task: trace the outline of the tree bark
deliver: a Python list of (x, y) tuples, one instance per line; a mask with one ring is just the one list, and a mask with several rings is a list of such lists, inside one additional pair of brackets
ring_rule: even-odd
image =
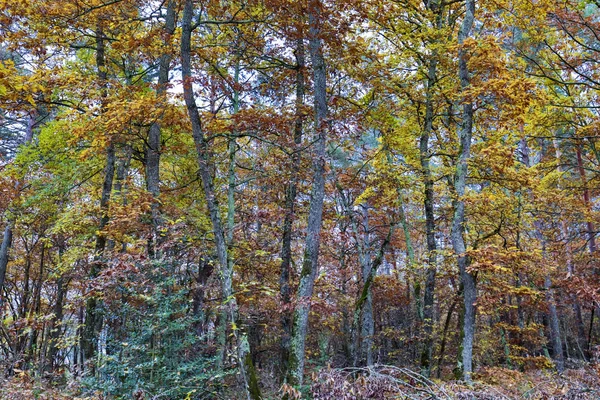
[[(421, 372), (425, 377), (430, 375), (433, 344), (434, 306), (435, 285), (437, 266), (437, 248), (435, 236), (434, 191), (434, 184), (430, 167), (429, 138), (433, 129), (434, 112), (433, 91), (437, 81), (437, 74), (438, 52), (436, 48), (433, 53), (429, 63), (427, 78), (424, 128), (419, 142), (420, 162), (423, 174), (424, 188), (424, 205), (427, 249), (428, 255), (425, 288), (423, 302), (423, 331), (424, 339), (421, 354)], [(436, 29), (442, 29), (442, 13), (441, 6), (438, 1), (432, 1), (429, 5), (430, 10), (436, 14)]]
[(297, 388), (302, 385), (304, 369), (305, 346), (311, 298), (318, 269), (318, 263), (322, 217), (325, 189), (325, 172), (326, 142), (328, 127), (327, 117), (328, 111), (326, 89), (326, 67), (323, 54), (322, 41), (320, 37), (321, 25), (319, 18), (320, 11), (323, 6), (320, 0), (311, 0), (309, 4), (309, 49), (313, 68), (314, 102), (314, 121), (316, 136), (313, 160), (313, 180), (310, 200), (305, 250), (303, 262), (292, 321), (292, 337), (290, 345), (289, 366), (287, 381), (291, 385)]
[(546, 275), (545, 277), (544, 286), (546, 293), (546, 300), (548, 304), (550, 321), (551, 340), (553, 347), (553, 354), (556, 367), (558, 372), (562, 372), (564, 369), (564, 357), (562, 340), (560, 334), (560, 326), (559, 319), (550, 276)]
[[(222, 287), (222, 295), (224, 302), (224, 306), (227, 311), (227, 320), (220, 323), (235, 323), (235, 317), (237, 309), (236, 299), (233, 294), (232, 279), (233, 272), (230, 267), (228, 250), (224, 231), (219, 210), (218, 200), (214, 192), (208, 144), (205, 137), (201, 119), (195, 100), (192, 83), (191, 52), (191, 41), (193, 10), (193, 0), (186, 0), (182, 18), (181, 57), (184, 98), (191, 124), (194, 143), (196, 148), (199, 173), (213, 230), (215, 246), (218, 261)], [(247, 397), (255, 400), (262, 399), (258, 386), (254, 369), (251, 365), (251, 359), (246, 358), (244, 353), (249, 351), (249, 345), (245, 337), (238, 338), (238, 332), (234, 329), (233, 334), (237, 341), (240, 372), (246, 385), (245, 388)], [(220, 346), (224, 349), (225, 344), (221, 340)]]
[(64, 299), (66, 288), (65, 278), (61, 275), (57, 280), (56, 284), (57, 286), (57, 293), (53, 310), (53, 316), (50, 323), (49, 332), (49, 345), (47, 371), (54, 371), (60, 364), (59, 360), (56, 358), (59, 351), (59, 347), (58, 345), (62, 330), (63, 309)]
[[(546, 273), (544, 280), (545, 295), (548, 306), (548, 313), (550, 329), (550, 337), (553, 347), (553, 355), (557, 370), (561, 373), (564, 369), (564, 356), (561, 336), (560, 335), (560, 326), (559, 319), (554, 296), (550, 274)], [(537, 218), (534, 222), (535, 234), (542, 246), (542, 255), (543, 259), (547, 259), (546, 248), (546, 241), (544, 237), (542, 223)], [(521, 152), (523, 156), (523, 162), (527, 167), (531, 167), (530, 163), (529, 150), (526, 140), (522, 139), (520, 143)]]
[[(370, 258), (363, 262), (363, 286), (359, 297), (356, 302), (353, 319), (353, 330), (355, 337), (355, 349), (354, 362), (355, 366), (362, 365), (367, 365), (369, 366), (373, 364), (372, 349), (372, 338), (374, 331), (374, 326), (372, 304), (372, 285), (374, 280), (377, 275), (377, 271), (383, 262), (385, 254), (395, 230), (395, 223), (392, 221), (387, 235), (381, 244), (379, 251), (375, 259), (371, 262)], [(362, 340), (359, 343), (359, 329)], [(367, 252), (362, 257), (368, 257)], [(364, 337), (366, 335), (371, 337)]]
[[(113, 184), (113, 180), (115, 171), (115, 146), (112, 138), (108, 138), (108, 145), (106, 151), (106, 160), (100, 205), (101, 215), (95, 247), (94, 259), (91, 266), (90, 275), (91, 280), (97, 277), (100, 270), (107, 242), (106, 236), (103, 232), (109, 221), (109, 206)], [(86, 311), (85, 324), (82, 334), (82, 350), (86, 361), (92, 360), (95, 356), (97, 340), (102, 323), (102, 317), (99, 311), (99, 303), (96, 296), (93, 292), (86, 302)], [(98, 71), (97, 73), (101, 89), (102, 102), (104, 103), (107, 93), (107, 75), (105, 59), (105, 50), (104, 33), (100, 25), (96, 32), (96, 63)]]
[(435, 236), (434, 191), (434, 185), (430, 167), (430, 155), (428, 145), (433, 123), (433, 111), (432, 88), (435, 83), (437, 61), (435, 58), (431, 60), (428, 72), (426, 103), (426, 108), (425, 125), (420, 140), (420, 161), (423, 175), (424, 187), (424, 202), (427, 254), (428, 254), (425, 287), (423, 302), (423, 331), (424, 337), (423, 346), (421, 354), (421, 373), (428, 377), (430, 373), (430, 362), (432, 354), (432, 332), (434, 320), (434, 305), (435, 283), (437, 264), (437, 248)]
[(9, 258), (9, 254), (12, 242), (14, 219), (13, 217), (9, 217), (6, 225), (4, 231), (2, 243), (0, 247), (0, 307), (2, 306), (4, 297), (4, 285), (7, 269)]
[[(455, 199), (453, 203), (454, 213), (451, 232), (452, 245), (457, 258), (458, 267), (463, 287), (464, 307), (464, 323), (463, 327), (464, 335), (462, 345), (462, 364), (463, 378), (465, 382), (471, 383), (473, 369), (472, 358), (475, 328), (475, 312), (476, 290), (475, 276), (467, 270), (470, 260), (466, 252), (466, 246), (464, 236), (465, 226), (465, 203), (463, 197), (465, 193), (466, 181), (468, 170), (468, 161), (470, 153), (473, 123), (473, 104), (469, 102), (463, 102), (462, 123), (459, 133), (460, 147), (454, 182)], [(470, 80), (467, 62), (467, 53), (463, 43), (469, 36), (474, 22), (475, 0), (466, 0), (466, 10), (458, 36), (459, 50), (459, 77), (462, 90), (467, 89), (470, 84)]]
[[(159, 198), (160, 194), (160, 166), (161, 144), (161, 131), (160, 120), (156, 120), (151, 126), (148, 135), (148, 141), (146, 151), (146, 178), (147, 190), (152, 196), (151, 212), (152, 232), (148, 246), (148, 251), (151, 258), (156, 256), (156, 246), (160, 246), (161, 238), (160, 227), (162, 223), (161, 219)], [(163, 97), (166, 92), (167, 86), (169, 82), (169, 75), (170, 65), (172, 57), (169, 51), (166, 51), (160, 58), (159, 62), (157, 94), (163, 106), (166, 101)], [(165, 41), (168, 45), (175, 29), (175, 23), (176, 13), (174, 1), (169, 1), (167, 5), (167, 10), (164, 29), (165, 37)]]
[[(570, 297), (573, 303), (573, 309), (575, 316), (577, 335), (577, 352), (580, 353), (584, 360), (589, 360), (589, 355), (587, 351), (587, 346), (584, 323), (582, 316), (580, 303), (575, 294), (571, 293)], [(573, 254), (569, 237), (569, 231), (567, 223), (562, 212), (560, 212), (560, 221), (561, 235), (565, 245), (565, 253), (567, 261), (567, 273), (569, 277), (576, 275), (573, 259)], [(553, 141), (556, 159), (559, 164), (559, 170), (564, 173), (565, 169), (560, 162), (562, 155), (559, 144), (556, 138)], [(578, 165), (579, 167), (580, 155), (579, 150), (577, 153)], [(568, 342), (564, 344), (568, 346)]]
[(286, 376), (288, 369), (288, 363), (292, 324), (291, 314), (289, 309), (291, 302), (290, 271), (292, 254), (291, 249), (293, 225), (295, 214), (295, 202), (297, 193), (298, 177), (301, 159), (299, 149), (302, 141), (303, 131), (303, 113), (302, 108), (304, 104), (305, 88), (305, 51), (303, 38), (299, 37), (296, 41), (295, 55), (296, 59), (296, 98), (295, 102), (296, 112), (294, 131), (294, 146), (291, 158), (292, 163), (290, 180), (286, 188), (285, 205), (285, 212), (281, 256), (280, 277), (279, 284), (283, 310), (281, 320), (282, 331), (281, 344), (282, 378)]

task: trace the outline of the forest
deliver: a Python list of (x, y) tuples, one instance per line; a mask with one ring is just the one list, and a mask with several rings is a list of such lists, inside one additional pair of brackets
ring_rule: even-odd
[(0, 0), (0, 399), (187, 399), (414, 399), (600, 399), (600, 266), (596, 241), (600, 219), (600, 59), (600, 3), (596, 0)]

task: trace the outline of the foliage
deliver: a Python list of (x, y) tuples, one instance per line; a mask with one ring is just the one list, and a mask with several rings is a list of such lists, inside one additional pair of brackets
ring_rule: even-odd
[[(594, 350), (600, 341), (598, 248), (600, 153), (598, 149), (600, 25), (597, 2), (586, 0), (495, 1), (337, 0), (149, 1), (133, 0), (0, 0), (0, 360), (3, 398), (180, 398), (184, 399), (296, 397), (333, 398), (495, 398), (597, 398)], [(453, 380), (469, 362), (464, 357), (473, 357), (475, 385), (469, 388)], [(475, 308), (474, 331), (470, 332), (466, 311)], [(466, 29), (473, 10), (473, 29)]]

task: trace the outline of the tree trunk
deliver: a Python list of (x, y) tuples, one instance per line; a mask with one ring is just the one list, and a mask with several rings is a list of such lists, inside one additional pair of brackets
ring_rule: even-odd
[(4, 231), (2, 243), (0, 247), (0, 308), (2, 307), (4, 296), (4, 285), (7, 269), (9, 257), (9, 253), (12, 243), (13, 228), (14, 222), (14, 217), (9, 217), (6, 225)]
[[(131, 145), (127, 144), (123, 150), (125, 152), (119, 157), (115, 157), (115, 167), (114, 184), (113, 186), (114, 192), (112, 196), (115, 203), (120, 200), (120, 202), (123, 206), (127, 205), (126, 188), (126, 179), (128, 175), (133, 151)], [(113, 239), (109, 239), (106, 246), (107, 252), (111, 253), (114, 249), (115, 245), (115, 241)], [(123, 254), (126, 250), (126, 243), (122, 243), (120, 251)]]
[(546, 291), (546, 300), (548, 304), (550, 321), (551, 340), (553, 347), (553, 353), (556, 366), (558, 372), (562, 372), (564, 369), (564, 360), (562, 340), (560, 334), (560, 326), (559, 319), (550, 276), (546, 274), (544, 283), (544, 287)]
[(291, 313), (289, 309), (291, 301), (290, 272), (292, 254), (291, 250), (293, 223), (295, 215), (295, 201), (297, 193), (298, 175), (300, 168), (300, 155), (299, 148), (302, 142), (303, 130), (303, 113), (302, 108), (304, 104), (305, 86), (305, 58), (304, 41), (301, 37), (296, 40), (295, 56), (296, 60), (296, 114), (294, 130), (294, 146), (291, 158), (292, 162), (290, 180), (286, 188), (285, 207), (285, 215), (283, 227), (283, 235), (281, 255), (282, 260), (280, 268), (280, 292), (283, 310), (281, 320), (282, 331), (281, 344), (281, 371), (284, 378), (287, 373), (292, 324)]
[[(590, 195), (581, 152), (581, 143), (579, 143), (576, 148), (577, 164), (579, 173), (582, 183), (584, 192), (583, 193), (584, 203), (588, 212), (591, 212)], [(586, 227), (588, 239), (588, 249), (591, 256), (594, 257), (596, 250), (596, 244), (594, 223), (590, 218), (586, 223)], [(589, 361), (591, 358), (591, 353), (592, 331), (594, 316), (595, 306), (591, 306), (590, 323), (590, 327), (588, 331), (587, 341), (585, 350)], [(597, 155), (596, 149), (593, 141), (590, 137), (590, 143), (593, 151)], [(593, 273), (597, 276), (600, 272), (600, 271), (597, 267), (593, 267)]]
[(59, 349), (58, 343), (61, 336), (62, 329), (61, 325), (63, 317), (63, 308), (64, 298), (66, 290), (65, 278), (61, 275), (57, 280), (57, 293), (53, 310), (53, 316), (50, 323), (49, 334), (49, 346), (47, 371), (54, 371), (60, 364), (59, 360), (57, 360), (57, 356)]
[(434, 192), (434, 185), (431, 173), (430, 164), (430, 156), (428, 147), (429, 137), (431, 133), (433, 120), (432, 86), (435, 84), (435, 78), (437, 61), (434, 57), (430, 63), (428, 74), (426, 101), (426, 112), (424, 129), (420, 139), (420, 161), (422, 170), (425, 189), (424, 190), (424, 203), (427, 253), (428, 255), (422, 317), (424, 338), (421, 356), (421, 373), (428, 377), (430, 373), (430, 362), (432, 354), (432, 332), (434, 320), (434, 304), (435, 282), (437, 263), (437, 249), (435, 237)]
[[(344, 206), (347, 214), (350, 218), (358, 252), (358, 256), (361, 269), (361, 279), (363, 283), (364, 294), (365, 298), (358, 298), (361, 305), (360, 309), (356, 310), (352, 328), (353, 338), (353, 365), (357, 366), (372, 365), (372, 337), (374, 334), (374, 327), (371, 286), (372, 282), (369, 277), (373, 268), (370, 249), (368, 206), (362, 206), (363, 214), (363, 231), (362, 239), (359, 231), (358, 224), (351, 208), (350, 200), (344, 202)], [(338, 187), (342, 194), (342, 187)]]
[[(151, 212), (152, 234), (149, 240), (148, 252), (151, 258), (156, 257), (156, 246), (160, 245), (161, 240), (160, 225), (161, 227), (160, 204), (159, 200), (160, 192), (160, 165), (161, 143), (161, 127), (159, 121), (155, 121), (150, 127), (148, 135), (148, 141), (146, 151), (146, 178), (147, 190), (152, 196)], [(167, 86), (169, 82), (169, 71), (172, 58), (170, 52), (165, 52), (160, 58), (159, 62), (157, 94), (164, 106), (167, 101), (162, 97), (166, 92)], [(166, 36), (165, 40), (168, 44), (175, 29), (175, 23), (176, 13), (174, 1), (169, 1), (167, 5), (167, 9), (164, 30)]]
[[(550, 338), (553, 345), (554, 359), (557, 370), (561, 373), (564, 369), (564, 358), (562, 346), (562, 340), (560, 334), (560, 327), (558, 314), (554, 297), (554, 292), (552, 288), (551, 276), (547, 272), (544, 282), (546, 300), (548, 304), (548, 311), (550, 330)], [(546, 249), (546, 241), (544, 237), (541, 220), (536, 219), (534, 222), (535, 234), (542, 246), (542, 256), (544, 260), (547, 258)], [(523, 162), (527, 167), (531, 167), (530, 163), (529, 150), (526, 140), (522, 139), (520, 142), (520, 148), (523, 158)]]
[[(368, 266), (363, 270), (363, 286), (355, 306), (353, 321), (353, 330), (355, 337), (355, 360), (354, 365), (373, 365), (372, 352), (372, 338), (364, 337), (366, 335), (374, 335), (374, 325), (372, 307), (372, 284), (377, 274), (377, 270), (383, 262), (385, 253), (393, 235), (395, 228), (395, 223), (391, 222), (387, 237), (383, 240), (376, 258), (371, 262), (370, 258), (365, 264)], [(358, 338), (359, 325), (362, 339), (359, 344)]]
[[(115, 146), (112, 138), (108, 138), (109, 142), (106, 151), (106, 160), (100, 205), (101, 212), (101, 216), (96, 239), (94, 259), (91, 266), (90, 279), (96, 278), (98, 274), (103, 261), (104, 251), (106, 247), (107, 239), (103, 231), (109, 221), (109, 217), (108, 213), (113, 183), (115, 168)], [(102, 317), (100, 314), (98, 301), (95, 294), (92, 293), (86, 302), (86, 311), (85, 324), (82, 334), (82, 350), (86, 361), (92, 360), (95, 356), (98, 333), (102, 324)], [(103, 103), (107, 93), (107, 76), (105, 58), (105, 46), (103, 29), (99, 27), (96, 33), (96, 63), (98, 71), (97, 73), (102, 90), (101, 95)]]
[[(191, 51), (191, 41), (193, 10), (193, 0), (186, 0), (182, 19), (181, 58), (184, 98), (192, 129), (192, 134), (196, 149), (199, 172), (213, 230), (215, 246), (217, 255), (222, 286), (222, 294), (228, 320), (220, 323), (235, 323), (235, 316), (237, 309), (237, 305), (232, 286), (232, 269), (230, 269), (229, 256), (217, 199), (214, 192), (211, 171), (211, 163), (208, 148), (208, 144), (205, 137), (199, 112), (195, 100), (192, 84)], [(255, 372), (250, 360), (245, 356), (244, 352), (249, 352), (249, 345), (244, 336), (239, 340), (237, 329), (232, 332), (237, 341), (240, 372), (246, 385), (245, 389), (248, 398), (260, 399), (261, 395), (257, 384)], [(225, 344), (221, 340), (220, 346), (224, 348)]]
[[(43, 243), (41, 243), (41, 251), (39, 269), (37, 280), (33, 279), (35, 283), (33, 290), (32, 303), (28, 313), (28, 319), (32, 321), (41, 311), (41, 299), (42, 285), (44, 281), (45, 257), (46, 251)], [(35, 358), (35, 349), (38, 341), (39, 329), (30, 329), (30, 339), (26, 351), (26, 360), (28, 359), (29, 363), (32, 364)]]
[[(428, 255), (425, 288), (423, 302), (423, 331), (424, 339), (421, 354), (421, 372), (425, 377), (430, 375), (432, 351), (433, 347), (434, 306), (435, 285), (437, 265), (437, 247), (435, 237), (434, 192), (434, 184), (430, 167), (429, 138), (433, 129), (434, 112), (433, 91), (437, 81), (438, 50), (434, 50), (430, 60), (427, 76), (424, 128), (419, 142), (420, 162), (423, 174), (424, 188), (424, 205), (427, 249)], [(440, 2), (432, 1), (429, 5), (430, 10), (436, 14), (436, 24), (438, 30), (442, 28), (442, 8)]]
[[(573, 303), (573, 308), (575, 316), (577, 335), (577, 351), (580, 353), (584, 360), (589, 360), (589, 355), (587, 352), (585, 329), (581, 311), (581, 307), (579, 301), (573, 292), (570, 296)], [(576, 272), (574, 267), (573, 256), (569, 235), (569, 231), (567, 223), (562, 212), (560, 212), (560, 221), (561, 235), (565, 245), (565, 253), (567, 260), (567, 273), (569, 277), (574, 276)], [(559, 164), (559, 169), (562, 173), (566, 172), (564, 167), (561, 163), (562, 153), (556, 137), (553, 141), (556, 159)], [(578, 167), (581, 158), (578, 150), (577, 152)], [(585, 199), (585, 191), (584, 193), (584, 201)], [(564, 344), (568, 346), (568, 342)]]
[(462, 296), (462, 292), (460, 290), (457, 296), (453, 300), (449, 308), (445, 319), (440, 348), (437, 360), (437, 373), (436, 375), (437, 379), (441, 379), (442, 369), (443, 364), (448, 333), (452, 315), (459, 301)]
[(323, 54), (319, 16), (322, 5), (320, 0), (311, 0), (309, 4), (309, 47), (313, 70), (314, 100), (314, 117), (316, 136), (313, 159), (313, 180), (310, 200), (305, 251), (292, 322), (292, 337), (290, 345), (289, 367), (287, 380), (289, 384), (297, 388), (301, 386), (303, 380), (305, 348), (310, 303), (317, 274), (323, 206), (325, 191), (325, 174), (326, 140), (328, 128), (327, 116), (328, 112), (326, 92), (326, 68)]
[[(473, 370), (472, 359), (475, 325), (476, 284), (474, 275), (466, 270), (471, 262), (466, 252), (464, 236), (465, 224), (465, 205), (463, 197), (465, 193), (466, 181), (468, 170), (468, 161), (470, 153), (473, 123), (473, 103), (463, 102), (462, 123), (459, 134), (460, 142), (460, 148), (454, 181), (454, 213), (451, 232), (452, 245), (457, 258), (458, 267), (463, 287), (464, 305), (464, 334), (462, 346), (462, 368), (464, 381), (471, 384)], [(466, 90), (470, 84), (470, 80), (467, 62), (467, 53), (463, 46), (465, 41), (469, 36), (474, 20), (475, 0), (466, 0), (466, 10), (458, 36), (459, 50), (459, 77), (462, 89)]]

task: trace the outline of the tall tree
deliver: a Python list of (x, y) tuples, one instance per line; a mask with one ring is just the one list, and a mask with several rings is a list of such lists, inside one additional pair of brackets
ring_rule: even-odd
[[(149, 244), (149, 252), (151, 256), (156, 256), (156, 250), (155, 246), (160, 246), (161, 238), (160, 228), (161, 224), (160, 209), (160, 166), (161, 144), (161, 130), (160, 121), (154, 121), (150, 127), (148, 135), (148, 141), (146, 151), (146, 178), (147, 188), (153, 197), (151, 208), (152, 230), (152, 237)], [(158, 70), (158, 79), (156, 91), (157, 95), (164, 107), (166, 102), (166, 91), (169, 80), (170, 65), (172, 60), (172, 56), (169, 48), (159, 57)], [(164, 24), (164, 39), (166, 44), (170, 44), (172, 36), (175, 30), (176, 14), (176, 5), (174, 1), (169, 1), (167, 4), (166, 14)]]
[[(100, 211), (101, 213), (96, 240), (94, 257), (90, 272), (91, 279), (96, 278), (104, 261), (104, 252), (106, 248), (107, 240), (104, 230), (109, 222), (109, 205), (112, 193), (116, 159), (114, 138), (107, 137), (106, 158), (100, 204)], [(93, 363), (93, 359), (96, 352), (98, 335), (102, 325), (102, 318), (98, 300), (94, 293), (86, 300), (86, 316), (82, 339), (82, 349), (86, 360)], [(107, 69), (105, 57), (105, 34), (103, 26), (103, 21), (99, 20), (95, 35), (95, 42), (96, 64), (101, 98), (102, 108), (106, 108), (105, 101), (107, 94)]]
[(314, 121), (315, 135), (313, 156), (313, 178), (306, 234), (306, 242), (292, 322), (292, 332), (288, 368), (288, 383), (296, 387), (302, 385), (304, 370), (305, 347), (311, 298), (318, 269), (319, 251), (325, 189), (326, 142), (329, 125), (328, 117), (326, 67), (323, 51), (322, 30), (322, 10), (324, 5), (318, 0), (310, 0), (308, 6), (309, 28), (308, 34), (309, 42), (309, 49), (313, 72)]
[[(459, 151), (454, 180), (454, 197), (453, 204), (454, 212), (451, 236), (453, 249), (456, 255), (463, 290), (464, 306), (463, 338), (462, 347), (462, 364), (463, 378), (467, 383), (472, 383), (473, 361), (473, 351), (475, 328), (475, 319), (476, 283), (474, 274), (468, 271), (470, 261), (465, 243), (465, 203), (464, 199), (468, 169), (468, 162), (471, 155), (471, 144), (473, 128), (474, 105), (468, 98), (463, 98), (462, 113), (462, 120), (459, 132)], [(458, 35), (458, 42), (459, 48), (458, 52), (460, 85), (463, 91), (467, 90), (470, 85), (470, 80), (468, 64), (468, 50), (464, 43), (470, 35), (474, 20), (475, 6), (475, 0), (467, 0), (465, 14)]]
[(292, 244), (293, 224), (295, 217), (296, 201), (301, 158), (300, 147), (302, 143), (304, 118), (303, 113), (305, 91), (305, 50), (304, 39), (300, 31), (299, 36), (296, 40), (296, 46), (294, 54), (296, 59), (296, 83), (296, 88), (294, 132), (294, 147), (292, 151), (292, 160), (290, 180), (286, 187), (285, 200), (285, 214), (283, 226), (281, 255), (280, 288), (280, 293), (284, 309), (281, 320), (282, 329), (281, 350), (282, 370), (284, 377), (287, 373), (288, 367), (290, 341), (292, 330), (292, 321), (289, 309), (291, 302), (290, 273), (292, 258)]
[[(193, 29), (192, 22), (194, 11), (192, 0), (185, 0), (182, 19), (181, 60), (184, 98), (192, 129), (192, 134), (196, 148), (199, 173), (212, 226), (222, 288), (222, 295), (227, 319), (220, 323), (225, 324), (231, 323), (237, 342), (233, 345), (238, 346), (240, 369), (249, 398), (260, 399), (261, 395), (249, 352), (247, 339), (240, 337), (236, 329), (237, 302), (233, 293), (233, 274), (232, 263), (228, 262), (231, 256), (228, 252), (226, 238), (220, 213), (218, 200), (214, 191), (213, 180), (211, 170), (213, 166), (210, 157), (208, 144), (206, 140), (192, 85), (193, 81), (191, 62), (191, 37)], [(219, 343), (220, 346), (225, 346), (225, 343)]]

